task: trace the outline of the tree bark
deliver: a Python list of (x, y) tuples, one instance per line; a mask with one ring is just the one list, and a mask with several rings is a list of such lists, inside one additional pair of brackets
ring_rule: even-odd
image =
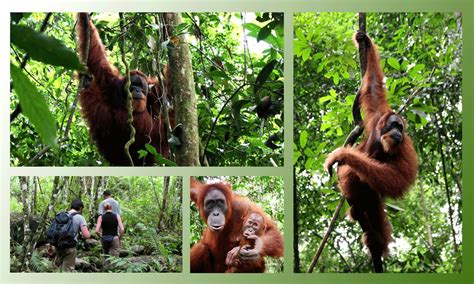
[[(99, 195), (103, 192), (104, 178), (103, 176), (100, 176), (98, 182), (97, 181), (97, 186), (91, 197), (92, 201), (91, 203), (92, 205), (91, 209), (89, 213), (90, 218), (89, 222), (92, 229), (94, 227), (95, 221), (98, 217), (98, 203)], [(90, 189), (93, 190), (93, 188)]]
[[(93, 201), (92, 203), (93, 198), (94, 194), (94, 189), (92, 185), (93, 183), (92, 181), (90, 182), (91, 186), (90, 186), (88, 191), (85, 191), (86, 200), (90, 200), (91, 202), (87, 202), (87, 210), (90, 214), (91, 213), (93, 209)], [(95, 177), (84, 177), (86, 180), (86, 182), (88, 178), (92, 179)], [(94, 219), (93, 218), (93, 217), (94, 216), (90, 215), (90, 220)], [(86, 210), (85, 208), (84, 211)], [(83, 201), (84, 203), (84, 200)]]
[(169, 187), (170, 183), (170, 178), (169, 176), (165, 176), (164, 178), (163, 185), (163, 194), (162, 203), (159, 216), (158, 219), (158, 229), (161, 230), (162, 226), (162, 221), (164, 214), (164, 213), (166, 210), (166, 204), (168, 196)]
[(31, 210), (31, 214), (35, 214), (37, 202), (37, 193), (39, 185), (39, 182), (38, 177), (32, 177), (33, 179), (33, 184), (32, 193)]
[(160, 201), (159, 195), (156, 189), (155, 182), (155, 177), (149, 176), (151, 177), (149, 177), (152, 184), (153, 191), (155, 199), (156, 204), (158, 209), (159, 209), (159, 205)]
[(86, 177), (79, 177), (80, 181), (80, 185), (81, 184), (79, 187), (78, 198), (82, 199), (82, 194), (83, 192), (87, 192), (87, 186)]
[(24, 232), (23, 237), (23, 246), (19, 261), (21, 264), (20, 271), (24, 271), (25, 269), (29, 267), (29, 263), (31, 255), (30, 243), (31, 243), (30, 219), (30, 205), (29, 194), (28, 181), (28, 177), (23, 176), (19, 178), (20, 182), (20, 186), (22, 194), (23, 216), (23, 228)]
[(180, 224), (182, 221), (182, 203), (183, 185), (183, 178), (181, 177), (177, 177), (176, 180), (176, 184), (175, 189), (178, 191), (177, 196), (177, 203), (178, 203), (176, 207), (177, 209), (179, 206), (180, 210), (178, 212), (177, 216), (176, 223)]
[(175, 121), (177, 126), (181, 125), (182, 131), (178, 131), (177, 135), (181, 143), (175, 150), (177, 166), (199, 166), (199, 145), (200, 141), (198, 127), (197, 108), (194, 79), (193, 76), (191, 56), (184, 34), (178, 35), (173, 34), (173, 28), (183, 22), (179, 13), (164, 13), (165, 22), (173, 47), (168, 48), (169, 65), (172, 89)]

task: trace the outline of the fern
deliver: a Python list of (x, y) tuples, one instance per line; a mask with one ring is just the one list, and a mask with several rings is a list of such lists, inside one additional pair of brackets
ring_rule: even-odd
[(32, 254), (30, 262), (30, 268), (32, 272), (49, 272), (53, 271), (52, 262), (48, 260), (41, 256), (39, 252), (35, 250)]

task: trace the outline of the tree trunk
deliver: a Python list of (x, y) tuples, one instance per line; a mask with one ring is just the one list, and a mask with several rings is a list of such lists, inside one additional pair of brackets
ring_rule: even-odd
[[(84, 212), (87, 210), (87, 212), (91, 213), (93, 209), (93, 202), (92, 202), (94, 194), (94, 189), (92, 186), (92, 181), (88, 191), (85, 191), (85, 198), (87, 199), (82, 201), (87, 205), (87, 209), (85, 208), (84, 207)], [(90, 220), (94, 218), (92, 217), (94, 216), (90, 215)], [(89, 177), (83, 177), (87, 180)], [(84, 202), (86, 201), (91, 201), (89, 202)], [(94, 177), (90, 177), (92, 179)]]
[(159, 195), (156, 188), (155, 183), (155, 177), (149, 176), (151, 177), (149, 177), (152, 184), (153, 191), (155, 199), (155, 203), (156, 203), (158, 209), (159, 209), (159, 205), (160, 201)]
[(77, 195), (77, 198), (81, 199), (82, 198), (82, 194), (83, 192), (87, 192), (87, 188), (86, 177), (79, 177), (80, 181), (79, 191)]
[(162, 221), (164, 214), (164, 213), (166, 210), (166, 204), (168, 196), (169, 187), (170, 183), (170, 178), (169, 176), (165, 176), (164, 178), (163, 187), (163, 194), (162, 203), (159, 216), (158, 219), (158, 229), (161, 230), (162, 226)]
[[(95, 223), (95, 221), (98, 217), (98, 203), (99, 195), (103, 192), (104, 178), (102, 175), (97, 182), (97, 186), (91, 197), (91, 205), (89, 213), (90, 219), (89, 218), (90, 227), (93, 228)], [(91, 188), (92, 191), (95, 188)]]
[(34, 215), (36, 211), (37, 199), (37, 195), (39, 184), (39, 182), (38, 177), (32, 177), (33, 179), (32, 197), (31, 208), (31, 214), (33, 214)]
[(168, 49), (169, 64), (171, 80), (174, 112), (176, 125), (182, 127), (182, 131), (178, 131), (178, 136), (182, 145), (176, 147), (176, 163), (180, 166), (199, 166), (199, 145), (200, 141), (198, 127), (196, 95), (192, 67), (191, 55), (184, 34), (178, 35), (173, 34), (173, 28), (183, 22), (179, 13), (164, 13), (165, 22), (171, 41), (174, 45)]
[(23, 216), (23, 228), (24, 232), (23, 237), (23, 246), (21, 254), (19, 258), (20, 264), (21, 262), (20, 271), (24, 271), (25, 269), (29, 267), (29, 263), (31, 255), (30, 245), (31, 241), (30, 220), (30, 205), (29, 194), (28, 181), (28, 177), (21, 176), (23, 177), (19, 177), (20, 182), (20, 186), (22, 194)]
[(176, 215), (177, 215), (175, 222), (178, 224), (182, 222), (182, 203), (183, 183), (183, 178), (181, 177), (176, 177), (176, 180), (175, 191), (177, 191), (176, 197), (177, 201), (177, 205), (173, 208), (180, 208), (177, 213)]

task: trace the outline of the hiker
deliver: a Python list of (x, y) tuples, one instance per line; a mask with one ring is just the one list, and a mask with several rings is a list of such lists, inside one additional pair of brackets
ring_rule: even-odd
[(116, 215), (121, 215), (121, 211), (119, 203), (113, 198), (110, 190), (105, 190), (103, 193), (104, 200), (99, 204), (99, 215), (103, 215), (105, 211), (104, 208), (105, 203), (109, 203), (112, 207), (113, 213)]
[(114, 213), (113, 206), (109, 203), (104, 203), (104, 214), (99, 216), (96, 227), (96, 231), (99, 236), (101, 236), (101, 242), (104, 254), (108, 254), (114, 256), (119, 256), (120, 242), (119, 238), (124, 235), (124, 227), (120, 215)]
[(57, 256), (56, 263), (61, 269), (64, 272), (72, 272), (75, 270), (76, 248), (79, 232), (80, 231), (84, 239), (89, 239), (91, 235), (90, 235), (85, 218), (81, 215), (85, 204), (79, 199), (71, 201), (71, 209), (66, 212), (61, 212), (56, 215), (48, 229), (47, 235), (51, 245), (55, 246)]

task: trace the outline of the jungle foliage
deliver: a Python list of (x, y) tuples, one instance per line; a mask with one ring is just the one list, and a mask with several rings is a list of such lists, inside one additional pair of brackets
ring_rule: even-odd
[[(76, 271), (83, 272), (178, 272), (182, 270), (182, 178), (172, 177), (91, 177), (72, 176), (68, 177), (12, 177), (10, 181), (11, 185), (10, 206), (10, 271), (15, 272), (56, 272), (60, 271), (55, 262), (55, 258), (48, 256), (46, 230), (57, 213), (70, 210), (71, 200), (81, 199), (84, 204), (83, 215), (87, 222), (88, 228), (92, 235), (91, 239), (79, 240), (77, 247)], [(115, 257), (103, 254), (99, 238), (95, 231), (98, 216), (98, 207), (103, 198), (102, 193), (106, 190), (111, 191), (114, 199), (119, 202), (121, 209), (121, 216), (125, 229), (125, 233), (121, 240), (120, 257)]]
[[(210, 166), (274, 166), (283, 164), (283, 13), (183, 13), (183, 23), (174, 29), (175, 34), (187, 33), (192, 56), (195, 89), (198, 96), (199, 138), (201, 142), (201, 150)], [(11, 81), (11, 166), (92, 166), (107, 165), (90, 139), (87, 127), (80, 113), (80, 107), (77, 102), (78, 90), (77, 70), (83, 70), (75, 53), (75, 19), (73, 13), (12, 13), (11, 18), (11, 51), (10, 56)], [(164, 35), (162, 23), (156, 20), (157, 13), (125, 13), (124, 18), (127, 28), (125, 36), (126, 59), (131, 70), (138, 69), (152, 76), (158, 76), (167, 60), (167, 49), (172, 47), (172, 35)], [(110, 61), (123, 73), (124, 68), (119, 46), (121, 36), (118, 13), (94, 13), (92, 18), (108, 51)], [(256, 109), (261, 100), (269, 96), (276, 106), (277, 112), (268, 117), (258, 117)]]

